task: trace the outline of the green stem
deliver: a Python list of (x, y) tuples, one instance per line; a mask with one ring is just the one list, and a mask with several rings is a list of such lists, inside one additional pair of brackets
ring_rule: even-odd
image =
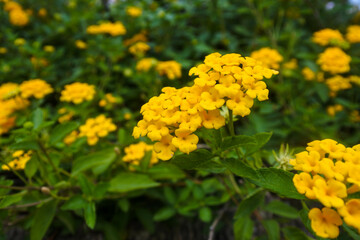
[(40, 140), (38, 140), (38, 141), (40, 148), (46, 157), (48, 161), (53, 168), (55, 170), (56, 174), (61, 181), (62, 179), (62, 177), (61, 177), (59, 169), (57, 168), (51, 159), (46, 150), (46, 149)]
[(232, 174), (229, 170), (228, 177), (236, 193), (242, 198), (243, 198), (243, 196), (242, 192), (235, 179), (233, 174)]
[[(233, 119), (233, 115), (232, 110), (228, 109), (229, 115), (229, 121), (228, 126), (230, 134), (233, 137), (235, 137), (235, 133)], [(235, 149), (239, 160), (240, 158), (241, 160), (241, 156), (238, 148), (236, 147)]]

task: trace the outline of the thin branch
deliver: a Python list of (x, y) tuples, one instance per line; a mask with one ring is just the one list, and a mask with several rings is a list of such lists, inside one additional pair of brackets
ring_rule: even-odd
[(37, 205), (51, 201), (54, 198), (50, 197), (49, 198), (35, 202), (26, 204), (19, 205), (15, 205), (4, 208), (1, 209), (7, 210), (10, 209), (23, 208), (35, 206)]
[(218, 215), (211, 225), (209, 229), (210, 229), (209, 236), (208, 240), (213, 240), (215, 235), (215, 230), (217, 225), (224, 214), (227, 210), (228, 206), (228, 203), (226, 203), (223, 208), (219, 210)]

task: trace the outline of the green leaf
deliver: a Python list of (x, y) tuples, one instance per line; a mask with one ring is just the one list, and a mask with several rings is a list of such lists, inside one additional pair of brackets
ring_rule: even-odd
[(34, 125), (34, 130), (38, 130), (42, 123), (43, 123), (44, 119), (44, 114), (42, 109), (41, 108), (37, 108), (32, 114), (32, 121)]
[(224, 151), (232, 148), (239, 147), (245, 147), (256, 146), (257, 143), (255, 138), (251, 136), (241, 135), (236, 135), (238, 136), (233, 136), (225, 137), (222, 142), (221, 147), (222, 150)]
[(277, 221), (273, 220), (264, 220), (262, 223), (267, 233), (268, 237), (269, 240), (276, 240), (280, 239), (280, 227)]
[(99, 174), (106, 170), (109, 166), (115, 159), (116, 155), (113, 148), (110, 148), (105, 150), (94, 153), (91, 154), (86, 156), (82, 156), (76, 159), (73, 164), (72, 173), (71, 173), (73, 176), (76, 175), (80, 172), (90, 169), (92, 169), (95, 174)]
[[(12, 186), (13, 184), (13, 180), (9, 180), (4, 178), (1, 178), (0, 181), (0, 185), (5, 186)], [(2, 196), (7, 195), (10, 190), (11, 189), (4, 188), (0, 188), (0, 196)]]
[(90, 229), (94, 229), (96, 221), (96, 210), (95, 203), (93, 202), (87, 202), (86, 206), (85, 204), (84, 213), (85, 221), (88, 226)]
[(244, 163), (239, 159), (231, 158), (227, 158), (229, 159), (224, 159), (222, 162), (227, 168), (237, 176), (249, 178), (254, 180), (258, 179), (257, 172), (252, 168)]
[(22, 192), (18, 193), (12, 195), (9, 195), (2, 199), (1, 198), (0, 205), (0, 209), (5, 208), (9, 206), (22, 200), (24, 193)]
[(205, 142), (213, 149), (217, 149), (221, 146), (222, 140), (221, 131), (219, 130), (213, 129), (209, 129), (203, 128), (199, 130), (198, 136), (201, 138), (205, 139)]
[(24, 171), (26, 176), (29, 178), (33, 177), (35, 174), (38, 168), (38, 157), (35, 153), (27, 163), (26, 163)]
[(15, 143), (10, 146), (10, 149), (15, 150), (39, 150), (40, 148), (38, 144), (35, 140), (26, 140), (22, 141)]
[(199, 217), (201, 221), (206, 222), (210, 222), (212, 218), (212, 212), (210, 208), (208, 207), (202, 207), (201, 209), (200, 207), (199, 213)]
[(123, 212), (128, 212), (128, 211), (130, 207), (130, 203), (128, 199), (124, 198), (122, 200), (121, 198), (118, 202), (118, 205)]
[(172, 164), (174, 164), (183, 169), (189, 170), (194, 169), (202, 164), (207, 161), (210, 161), (213, 156), (208, 150), (203, 149), (199, 149), (189, 154), (182, 154), (174, 157), (171, 161)]
[(68, 200), (61, 206), (61, 210), (77, 210), (85, 208), (85, 207), (87, 203), (85, 199), (81, 196), (79, 195), (75, 195)]
[(301, 220), (306, 228), (306, 229), (312, 233), (313, 233), (313, 230), (312, 230), (310, 221), (308, 216), (309, 210), (307, 209), (303, 209), (299, 211), (299, 215)]
[(93, 191), (93, 194), (94, 198), (99, 198), (99, 199), (103, 198), (108, 190), (108, 189), (110, 186), (110, 184), (106, 182), (102, 182), (98, 183), (95, 187)]
[(164, 189), (164, 194), (166, 199), (170, 204), (175, 205), (176, 201), (177, 203), (177, 198), (175, 193), (172, 189), (171, 187), (166, 187), (162, 188)]
[(153, 214), (147, 209), (139, 207), (136, 207), (135, 210), (136, 215), (138, 219), (141, 223), (146, 229), (148, 231), (151, 233), (153, 233), (155, 230), (155, 225), (153, 219)]
[(180, 168), (173, 164), (166, 162), (162, 163), (160, 163), (153, 166), (148, 170), (148, 172), (153, 179), (171, 179), (176, 180), (180, 179), (185, 178), (185, 174)]
[(155, 213), (154, 218), (155, 221), (162, 221), (167, 220), (176, 214), (176, 210), (175, 212), (174, 208), (170, 207), (165, 207), (163, 208), (162, 208), (158, 211)]
[(56, 209), (57, 204), (56, 201), (51, 201), (47, 203), (46, 203), (37, 209), (35, 213), (30, 231), (30, 240), (40, 240), (44, 238), (45, 234), (51, 223), (55, 215)]
[(234, 232), (235, 240), (248, 240), (252, 239), (253, 228), (254, 224), (250, 217), (245, 217), (243, 218), (238, 218), (234, 223), (233, 228)]
[(265, 206), (264, 210), (268, 211), (280, 216), (292, 219), (295, 219), (299, 217), (298, 210), (291, 206), (283, 202), (278, 200), (274, 200), (267, 205)]
[(52, 130), (50, 134), (50, 138), (49, 143), (52, 145), (62, 141), (65, 137), (78, 127), (78, 124), (75, 122), (65, 122), (65, 123), (58, 125)]
[(360, 240), (360, 235), (347, 225), (344, 222), (343, 227), (344, 229), (352, 239), (356, 240)]
[(313, 238), (309, 238), (303, 231), (295, 227), (289, 226), (288, 227), (282, 228), (282, 231), (286, 240), (308, 240)]
[(295, 174), (280, 169), (274, 168), (263, 168), (265, 169), (260, 169), (256, 171), (258, 175), (258, 180), (253, 181), (256, 185), (260, 186), (269, 190), (270, 191), (289, 198), (300, 199), (305, 199), (304, 195), (299, 194), (293, 184), (292, 179), (294, 175)]
[(262, 132), (264, 133), (259, 133), (254, 135), (253, 137), (254, 137), (256, 141), (256, 145), (251, 145), (245, 146), (246, 155), (250, 155), (256, 152), (267, 143), (270, 139), (272, 135), (272, 132)]
[(132, 173), (128, 173), (124, 172), (119, 174), (110, 181), (110, 184), (109, 191), (114, 192), (127, 192), (135, 190), (151, 188), (152, 187), (156, 187), (160, 185), (160, 184), (152, 180), (149, 176), (142, 174)]
[(263, 203), (265, 194), (263, 191), (260, 191), (251, 196), (248, 197), (241, 201), (235, 214), (235, 219), (242, 218), (250, 216), (255, 209)]
[(95, 188), (93, 183), (90, 182), (83, 174), (79, 174), (78, 177), (78, 182), (82, 191), (85, 195), (89, 196), (93, 195), (94, 189)]

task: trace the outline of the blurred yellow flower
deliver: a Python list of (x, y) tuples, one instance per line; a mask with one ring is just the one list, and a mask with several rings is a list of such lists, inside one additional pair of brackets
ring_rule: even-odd
[(272, 49), (267, 47), (265, 47), (255, 51), (253, 51), (250, 56), (252, 58), (258, 61), (262, 62), (263, 66), (267, 68), (276, 69), (276, 70), (280, 68), (280, 64), (283, 60), (283, 58), (280, 54), (276, 49)]
[(181, 73), (181, 66), (178, 62), (171, 60), (173, 61), (159, 61), (156, 67), (157, 72), (162, 76), (166, 75), (167, 78), (171, 80), (175, 79), (176, 78), (180, 78), (182, 74)]
[(34, 97), (38, 99), (44, 98), (47, 95), (53, 92), (54, 91), (52, 87), (45, 81), (41, 79), (30, 79), (32, 80), (24, 81), (24, 82), (20, 84), (21, 97), (26, 98)]
[(55, 51), (55, 50), (54, 46), (50, 45), (45, 45), (47, 46), (43, 46), (45, 47), (43, 48), (45, 52), (47, 52), (51, 53)]
[(117, 36), (126, 34), (126, 29), (122, 23), (118, 21), (114, 23), (108, 22), (102, 23), (98, 25), (94, 25), (88, 26), (87, 31), (88, 34), (109, 34), (113, 36)]
[(4, 47), (0, 47), (0, 54), (3, 54), (7, 53), (7, 49)]
[(32, 64), (35, 67), (33, 68), (45, 67), (49, 65), (49, 62), (44, 58), (31, 57), (30, 60)]
[(87, 136), (87, 143), (90, 145), (94, 145), (98, 142), (99, 138), (105, 137), (106, 136), (111, 132), (116, 130), (116, 126), (112, 123), (112, 119), (111, 118), (107, 118), (103, 115), (99, 115), (98, 117), (94, 118), (90, 118), (85, 121), (87, 122), (78, 129), (80, 130), (79, 137)]
[(86, 49), (87, 47), (87, 43), (81, 40), (76, 40), (75, 43), (76, 47), (80, 49)]
[(140, 143), (132, 144), (124, 148), (125, 156), (121, 159), (125, 162), (127, 162), (134, 165), (139, 165), (145, 156), (146, 151), (150, 151), (152, 152), (152, 156), (150, 160), (150, 165), (152, 165), (158, 162), (158, 157), (157, 159), (156, 154), (153, 150), (153, 145), (149, 145), (143, 142), (138, 142)]
[(351, 43), (359, 43), (360, 41), (360, 25), (352, 25), (347, 28), (346, 39)]
[(327, 28), (316, 32), (313, 35), (312, 41), (322, 46), (325, 46), (331, 44), (336, 45), (343, 44), (345, 41), (341, 33), (337, 30)]
[(337, 47), (329, 47), (331, 48), (327, 48), (324, 52), (320, 54), (318, 59), (317, 62), (320, 66), (323, 71), (330, 72), (331, 74), (344, 73), (350, 71), (350, 65), (351, 57), (339, 48)]
[(148, 71), (157, 64), (157, 60), (154, 58), (144, 58), (140, 60), (139, 60), (136, 65), (136, 70), (140, 72), (146, 72)]
[(13, 159), (12, 161), (8, 163), (8, 167), (7, 165), (2, 165), (2, 169), (5, 170), (10, 170), (10, 168), (14, 169), (15, 170), (23, 170), (25, 167), (27, 162), (31, 159), (32, 151), (28, 151), (26, 152), (22, 150), (17, 150), (19, 151), (15, 151), (12, 155)]
[(283, 68), (286, 69), (293, 70), (297, 68), (298, 66), (298, 64), (297, 59), (293, 58), (291, 60), (283, 64)]
[(331, 116), (335, 116), (337, 112), (339, 112), (343, 110), (344, 109), (342, 105), (338, 104), (334, 104), (336, 105), (328, 106), (327, 109), (327, 113)]
[(29, 20), (28, 14), (23, 10), (21, 9), (14, 9), (9, 12), (9, 19), (12, 25), (17, 26), (24, 26), (28, 24)]
[(138, 42), (129, 47), (129, 52), (134, 55), (139, 56), (141, 56), (150, 49), (150, 47), (147, 43), (143, 42)]
[(73, 143), (78, 138), (79, 132), (75, 130), (73, 131), (68, 135), (63, 139), (65, 140), (63, 140), (66, 145), (69, 145)]
[(331, 97), (335, 97), (338, 91), (339, 91), (351, 88), (352, 86), (349, 79), (341, 76), (340, 75), (336, 75), (336, 76), (330, 78), (325, 81), (326, 84), (330, 90), (330, 93), (329, 93)]
[(61, 91), (61, 94), (60, 101), (69, 102), (71, 102), (75, 104), (79, 104), (85, 101), (89, 101), (92, 100), (96, 92), (95, 91), (95, 86), (86, 83), (74, 82), (76, 83), (69, 84), (65, 86), (64, 90)]
[(15, 38), (14, 44), (17, 46), (21, 46), (25, 44), (26, 42), (27, 41), (23, 38), (17, 38), (16, 40)]
[(43, 17), (43, 18), (47, 16), (47, 10), (44, 8), (42, 8), (38, 10), (38, 15), (39, 17)]
[(137, 42), (147, 42), (148, 40), (146, 36), (146, 31), (141, 31), (140, 33), (136, 34), (131, 38), (124, 41), (124, 46), (129, 46)]
[(142, 13), (142, 9), (138, 7), (132, 6), (128, 6), (130, 7), (127, 7), (126, 11), (127, 15), (131, 16), (132, 17), (137, 17), (141, 15)]
[(309, 67), (306, 67), (302, 69), (302, 75), (304, 76), (305, 80), (314, 80), (315, 78), (315, 72), (310, 69)]

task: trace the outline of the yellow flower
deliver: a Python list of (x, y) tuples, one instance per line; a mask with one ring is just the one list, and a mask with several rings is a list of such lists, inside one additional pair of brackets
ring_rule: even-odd
[(350, 84), (350, 80), (339, 75), (337, 75), (335, 76), (330, 78), (326, 80), (326, 84), (330, 90), (330, 95), (331, 97), (335, 97), (336, 96), (338, 91), (349, 89), (353, 86)]
[(262, 62), (263, 66), (267, 68), (278, 69), (280, 68), (280, 64), (283, 60), (283, 58), (280, 54), (276, 49), (272, 49), (267, 47), (265, 47), (251, 53), (250, 57), (253, 58), (258, 61)]
[(122, 23), (118, 21), (118, 22), (113, 23), (109, 22), (105, 22), (98, 25), (92, 25), (87, 28), (87, 33), (90, 34), (109, 34), (113, 36), (117, 36), (126, 34), (126, 29)]
[(38, 99), (44, 98), (47, 95), (53, 92), (54, 91), (52, 87), (45, 81), (41, 79), (30, 79), (32, 80), (25, 81), (21, 84), (20, 85), (21, 96), (24, 98), (27, 98), (34, 97)]
[(140, 60), (139, 60), (136, 65), (136, 70), (140, 72), (146, 72), (150, 70), (151, 68), (157, 64), (157, 60), (153, 58), (144, 58)]
[(50, 45), (46, 45), (45, 47), (44, 45), (44, 51), (47, 52), (51, 53), (55, 51), (55, 50), (54, 46)]
[(68, 135), (63, 139), (65, 140), (63, 140), (66, 145), (70, 145), (77, 139), (79, 134), (78, 131), (75, 130), (73, 131)]
[(298, 66), (298, 64), (297, 59), (293, 58), (291, 60), (283, 64), (283, 68), (286, 69), (293, 70), (297, 68)]
[(143, 31), (139, 33), (134, 35), (133, 37), (124, 41), (124, 46), (129, 46), (137, 42), (147, 42), (148, 40), (146, 36), (146, 31)]
[(347, 179), (347, 182), (352, 183), (360, 187), (360, 165), (348, 165), (350, 166), (349, 169), (349, 175)]
[(92, 100), (95, 94), (95, 86), (91, 85), (89, 85), (85, 83), (76, 82), (65, 86), (64, 90), (61, 91), (61, 94), (60, 101), (69, 102), (71, 102), (75, 104), (79, 104), (85, 101), (89, 101)]
[(324, 206), (329, 207), (334, 207), (338, 208), (343, 206), (344, 204), (343, 198), (347, 197), (346, 185), (343, 183), (339, 181), (332, 179), (325, 181), (325, 179), (317, 179), (313, 188), (316, 197)]
[(331, 48), (327, 48), (324, 52), (320, 54), (318, 59), (317, 62), (320, 66), (323, 71), (330, 72), (331, 74), (344, 73), (350, 71), (350, 65), (351, 57), (341, 50), (340, 48), (336, 47), (329, 47)]
[(316, 32), (313, 35), (312, 41), (322, 46), (325, 46), (331, 44), (336, 45), (343, 44), (345, 41), (341, 33), (337, 30), (327, 28)]
[(293, 181), (294, 185), (299, 193), (301, 194), (305, 194), (306, 197), (310, 199), (317, 199), (313, 190), (316, 179), (317, 180), (323, 177), (314, 174), (313, 179), (310, 174), (305, 172), (301, 172), (300, 174), (295, 174), (293, 178)]
[(159, 61), (156, 67), (157, 72), (158, 72), (161, 76), (166, 75), (168, 79), (172, 80), (176, 78), (180, 78), (182, 74), (181, 73), (181, 66), (178, 62), (174, 61)]
[(191, 131), (182, 129), (177, 129), (175, 132), (176, 138), (175, 136), (172, 140), (172, 144), (176, 147), (181, 151), (188, 154), (193, 151), (197, 148), (197, 144), (199, 140), (199, 139), (195, 134), (191, 134)]
[(81, 40), (76, 40), (75, 43), (76, 47), (80, 49), (86, 49), (87, 47), (87, 43)]
[(46, 59), (42, 58), (31, 57), (31, 59), (30, 60), (34, 67), (34, 68), (43, 67), (49, 66), (48, 65), (48, 61)]
[(278, 72), (264, 67), (254, 59), (250, 58), (244, 58), (239, 54), (227, 54), (223, 56), (217, 52), (209, 55), (205, 58), (204, 63), (190, 69), (189, 75), (197, 75), (192, 86), (179, 89), (168, 87), (163, 88), (162, 92), (159, 96), (151, 98), (148, 103), (144, 104), (140, 111), (143, 117), (138, 123), (133, 132), (133, 136), (136, 138), (147, 135), (151, 140), (160, 142), (155, 143), (155, 151), (160, 154), (159, 158), (163, 160), (167, 160), (171, 158), (176, 149), (186, 153), (193, 151), (197, 148), (198, 137), (193, 133), (201, 127), (218, 129), (225, 125), (225, 119), (220, 113), (220, 108), (226, 104), (229, 108), (233, 110), (234, 115), (240, 115), (244, 116), (250, 113), (250, 109), (253, 104), (253, 98), (257, 98), (260, 100), (266, 100), (268, 92), (266, 88), (266, 84), (261, 82), (265, 78), (269, 78)]
[(132, 114), (130, 113), (125, 113), (124, 116), (125, 121), (126, 120), (130, 120), (132, 118)]
[[(27, 162), (31, 159), (32, 151), (28, 151), (26, 152), (22, 150), (17, 150), (19, 151), (16, 151), (12, 154), (13, 160), (7, 164), (13, 169), (16, 170), (23, 170), (25, 167)], [(2, 169), (5, 170), (10, 170), (10, 168), (6, 165), (2, 165)]]
[(357, 229), (360, 234), (360, 200), (358, 199), (350, 199), (352, 200), (347, 201), (345, 205), (342, 207), (338, 209), (339, 214), (342, 216), (346, 224), (347, 224)]
[(309, 211), (308, 216), (311, 221), (311, 226), (317, 236), (324, 238), (336, 238), (339, 234), (339, 226), (343, 225), (342, 224), (342, 221), (338, 213), (334, 210), (326, 207), (321, 210), (317, 208), (314, 208)]
[(90, 145), (94, 145), (98, 142), (99, 138), (105, 137), (106, 136), (111, 132), (116, 130), (116, 126), (112, 123), (112, 119), (111, 118), (107, 118), (103, 115), (100, 115), (95, 118), (91, 118), (87, 119), (85, 124), (79, 127), (80, 133), (79, 132), (79, 137), (87, 136), (87, 143)]
[(11, 24), (13, 24), (15, 26), (24, 26), (28, 24), (29, 20), (28, 14), (23, 10), (21, 9), (15, 9), (9, 12), (9, 17)]
[(306, 67), (302, 69), (302, 75), (304, 76), (305, 80), (314, 80), (315, 78), (315, 72), (310, 69), (309, 67)]
[(44, 8), (42, 8), (38, 10), (38, 15), (39, 17), (43, 17), (43, 18), (47, 16), (47, 10)]
[(353, 110), (350, 114), (350, 121), (355, 122), (360, 122), (360, 114), (358, 110)]
[(141, 15), (142, 13), (142, 9), (138, 7), (132, 6), (128, 6), (130, 7), (127, 7), (126, 11), (127, 15), (131, 16), (132, 17), (137, 17)]
[(0, 54), (6, 54), (7, 53), (7, 49), (4, 47), (0, 47)]
[(5, 83), (1, 85), (0, 86), (0, 101), (3, 100), (8, 99), (17, 95), (20, 91), (19, 85), (15, 83)]
[(358, 25), (352, 25), (347, 28), (346, 39), (351, 43), (359, 43), (360, 41), (360, 26)]
[(6, 2), (4, 6), (4, 10), (8, 12), (19, 9), (22, 9), (21, 5), (16, 2), (12, 1), (7, 1), (9, 2)]
[(152, 155), (150, 161), (150, 165), (152, 165), (158, 162), (158, 159), (156, 154), (154, 150), (153, 149), (153, 145), (149, 145), (143, 142), (139, 142), (139, 143), (130, 145), (124, 149), (125, 155), (122, 160), (125, 162), (128, 162), (134, 165), (139, 165), (145, 156), (146, 151), (152, 151)]
[(129, 52), (134, 55), (139, 56), (141, 56), (150, 49), (150, 46), (144, 42), (138, 42), (134, 44), (129, 48)]
[(336, 105), (328, 106), (327, 109), (327, 113), (331, 116), (335, 116), (337, 112), (339, 112), (343, 110), (344, 109), (342, 105), (338, 104), (334, 104)]
[(120, 98), (116, 97), (114, 97), (111, 93), (107, 93), (106, 95), (105, 93), (105, 98), (101, 100), (100, 99), (99, 106), (102, 107), (108, 107), (110, 108), (114, 106), (112, 105), (116, 105), (115, 104), (120, 102)]
[(17, 38), (16, 40), (15, 38), (14, 44), (17, 46), (21, 46), (25, 44), (26, 42), (27, 41), (23, 38)]

